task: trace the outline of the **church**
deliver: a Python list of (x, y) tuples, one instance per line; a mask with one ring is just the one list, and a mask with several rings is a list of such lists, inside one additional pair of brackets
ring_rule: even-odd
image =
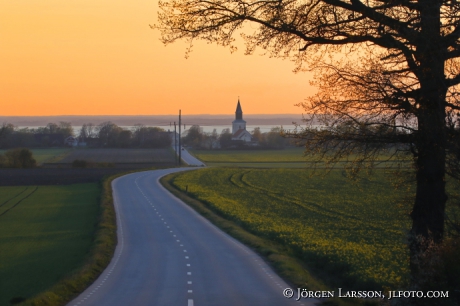
[(236, 110), (235, 115), (235, 119), (232, 123), (232, 140), (237, 140), (246, 142), (250, 142), (252, 141), (252, 137), (250, 133), (246, 130), (246, 121), (243, 120), (243, 114), (239, 98), (238, 97), (238, 101)]

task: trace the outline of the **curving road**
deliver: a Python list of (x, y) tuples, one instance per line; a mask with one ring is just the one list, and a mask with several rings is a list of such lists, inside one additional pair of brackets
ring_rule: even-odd
[[(198, 166), (202, 167), (206, 166), (203, 162), (198, 159), (191, 154), (184, 148), (182, 148), (181, 151), (181, 158), (184, 162), (190, 166)], [(179, 146), (173, 146), (173, 150), (175, 150), (176, 152), (176, 154), (178, 154), (177, 152), (179, 150)]]
[(314, 300), (304, 300), (300, 303), (283, 297), (283, 289), (289, 287), (257, 254), (220, 230), (181, 201), (174, 197), (159, 184), (158, 179), (166, 174), (197, 168), (177, 168), (134, 173), (118, 178), (112, 182), (117, 216), (117, 226), (118, 242), (114, 256), (108, 267), (94, 283), (68, 305), (121, 306), (130, 305), (193, 306), (216, 305), (222, 306), (263, 305), (313, 305)]
[(205, 164), (191, 154), (184, 148), (181, 152), (181, 157), (184, 162), (191, 166), (199, 166), (204, 167), (205, 165)]

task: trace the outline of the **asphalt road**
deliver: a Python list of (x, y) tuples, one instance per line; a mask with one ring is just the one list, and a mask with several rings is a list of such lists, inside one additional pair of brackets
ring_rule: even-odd
[(113, 181), (113, 186), (118, 229), (118, 242), (114, 256), (108, 267), (91, 286), (68, 305), (120, 306), (131, 305), (139, 306), (146, 305), (199, 306), (210, 305), (235, 306), (252, 305), (313, 305), (313, 300), (301, 299), (302, 303), (283, 297), (283, 289), (289, 287), (257, 254), (220, 230), (168, 192), (159, 184), (158, 179), (165, 174), (193, 168), (177, 168), (134, 173), (119, 178)]
[[(192, 155), (184, 148), (182, 149), (181, 150), (181, 159), (186, 163), (191, 166), (199, 166), (203, 167), (206, 165), (198, 159), (196, 158)], [(173, 145), (173, 149), (176, 150), (176, 154), (177, 154), (178, 146), (174, 147)]]

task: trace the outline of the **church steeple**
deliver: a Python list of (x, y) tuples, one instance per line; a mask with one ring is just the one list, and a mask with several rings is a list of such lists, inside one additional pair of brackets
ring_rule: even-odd
[(232, 123), (232, 133), (234, 136), (236, 132), (240, 130), (246, 130), (246, 121), (243, 120), (243, 114), (239, 98), (238, 96), (238, 101), (236, 110), (235, 115), (235, 119)]
[(235, 119), (238, 120), (242, 120), (242, 116), (243, 114), (242, 109), (241, 107), (239, 98), (238, 97), (238, 102), (235, 114)]

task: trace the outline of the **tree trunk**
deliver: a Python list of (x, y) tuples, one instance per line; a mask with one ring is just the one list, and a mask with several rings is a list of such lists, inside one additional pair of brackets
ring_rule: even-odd
[(420, 64), (418, 74), (420, 82), (420, 95), (417, 100), (418, 104), (417, 114), (418, 122), (418, 130), (416, 140), (417, 153), (416, 160), (416, 194), (414, 206), (411, 213), (412, 223), (410, 247), (412, 278), (416, 277), (423, 268), (418, 260), (418, 256), (426, 251), (430, 242), (437, 244), (442, 241), (444, 230), (444, 215), (447, 198), (445, 187), (446, 138), (445, 107), (445, 101), (447, 89), (445, 82), (443, 49), (440, 43), (440, 13), (437, 1), (427, 0), (422, 0), (424, 9), (421, 13), (422, 36), (427, 40), (417, 47), (418, 59)]
[(445, 190), (445, 136), (444, 125), (440, 126), (437, 114), (428, 112), (423, 121), (426, 121), (426, 128), (421, 128), (419, 123), (419, 136), (420, 144), (418, 148), (418, 156), (416, 162), (416, 194), (415, 201), (411, 217), (413, 221), (412, 228), (412, 235), (432, 239), (437, 243), (442, 241), (444, 229), (444, 215), (445, 205), (447, 198)]

